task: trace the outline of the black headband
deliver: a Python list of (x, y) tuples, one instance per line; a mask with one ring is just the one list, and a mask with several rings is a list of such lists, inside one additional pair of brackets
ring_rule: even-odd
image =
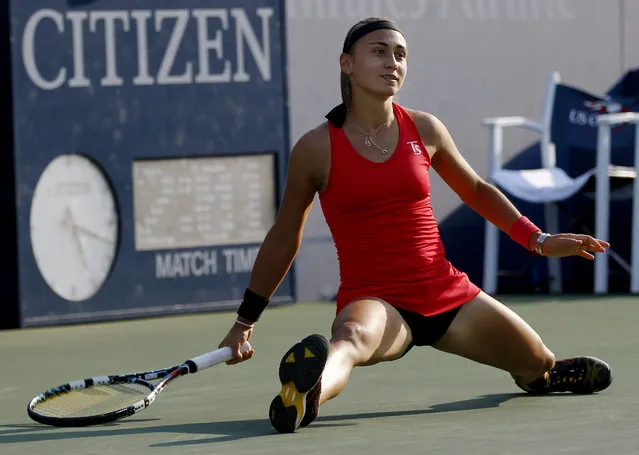
[(345, 53), (349, 52), (353, 45), (360, 39), (373, 31), (385, 29), (396, 31), (403, 35), (401, 31), (393, 22), (386, 20), (380, 20), (367, 23), (346, 36), (343, 46), (342, 52)]

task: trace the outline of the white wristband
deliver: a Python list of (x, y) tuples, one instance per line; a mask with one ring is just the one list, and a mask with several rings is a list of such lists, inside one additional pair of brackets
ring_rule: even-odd
[(238, 319), (235, 322), (238, 324), (248, 328), (253, 328), (254, 326), (254, 324), (250, 324), (243, 322)]

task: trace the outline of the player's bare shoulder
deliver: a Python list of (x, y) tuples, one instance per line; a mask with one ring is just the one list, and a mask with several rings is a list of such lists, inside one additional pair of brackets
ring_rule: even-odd
[(292, 149), (291, 156), (291, 168), (293, 167), (293, 163), (296, 162), (296, 168), (301, 169), (312, 178), (318, 190), (322, 190), (328, 179), (328, 174), (330, 167), (330, 136), (327, 121), (303, 134)]
[(416, 126), (425, 145), (430, 152), (431, 156), (448, 141), (449, 134), (443, 122), (433, 114), (417, 110), (409, 109), (405, 109), (411, 116)]
[(433, 145), (436, 141), (438, 134), (438, 127), (441, 122), (437, 117), (429, 113), (412, 109), (405, 109), (411, 116), (423, 140), (426, 145)]
[(299, 152), (309, 158), (320, 158), (325, 154), (330, 154), (330, 139), (328, 123), (324, 122), (302, 135), (295, 145), (294, 150)]

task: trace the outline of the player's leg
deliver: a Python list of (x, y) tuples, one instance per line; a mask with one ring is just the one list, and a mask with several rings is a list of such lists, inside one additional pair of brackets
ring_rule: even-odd
[(344, 389), (353, 367), (358, 366), (366, 366), (399, 358), (405, 353), (412, 340), (410, 329), (397, 310), (387, 303), (381, 300), (361, 300), (351, 303), (338, 314), (332, 326), (332, 335), (330, 343), (330, 353), (323, 374), (320, 404), (336, 396)]
[(280, 366), (280, 380), (282, 384), (282, 391), (273, 399), (269, 412), (269, 416), (274, 428), (281, 432), (291, 432), (310, 423), (317, 415), (319, 404), (339, 394), (344, 388), (354, 366), (371, 365), (379, 362), (396, 359), (402, 356), (411, 344), (411, 336), (410, 329), (399, 313), (389, 304), (381, 300), (368, 298), (355, 301), (346, 306), (336, 317), (332, 326), (332, 334), (330, 342), (320, 335), (312, 335), (302, 340), (291, 348), (283, 357)]
[(437, 349), (462, 356), (509, 372), (520, 387), (530, 392), (544, 393), (559, 391), (569, 391), (583, 393), (590, 393), (602, 390), (608, 387), (611, 381), (610, 369), (607, 364), (595, 358), (585, 357), (555, 361), (555, 356), (544, 344), (538, 334), (520, 317), (513, 311), (482, 291), (476, 298), (464, 305), (444, 336), (433, 346)]

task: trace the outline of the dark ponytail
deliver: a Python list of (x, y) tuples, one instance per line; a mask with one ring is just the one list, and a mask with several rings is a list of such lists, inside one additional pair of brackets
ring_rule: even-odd
[(340, 75), (340, 83), (342, 102), (348, 110), (351, 106), (352, 102), (352, 87), (350, 77), (347, 73), (341, 72)]
[(348, 74), (341, 72), (340, 75), (340, 83), (342, 103), (331, 110), (326, 116), (326, 117), (335, 127), (340, 128), (344, 125), (348, 111), (352, 102), (352, 88), (350, 78)]

